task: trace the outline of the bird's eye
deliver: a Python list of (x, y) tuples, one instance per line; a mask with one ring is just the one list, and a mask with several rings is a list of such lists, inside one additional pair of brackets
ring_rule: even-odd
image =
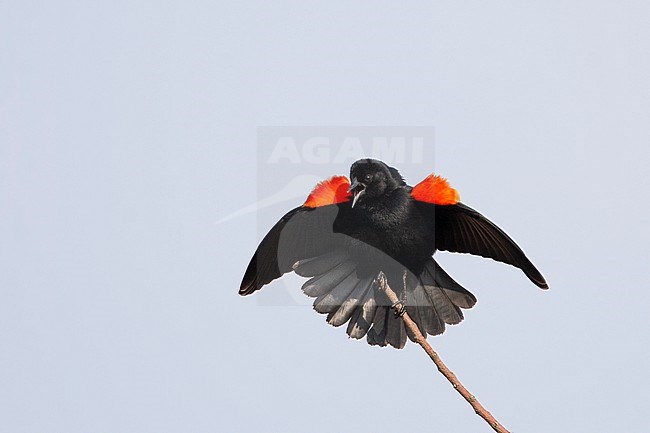
[(364, 181), (368, 182), (372, 180), (372, 175), (370, 174), (366, 174), (364, 178)]

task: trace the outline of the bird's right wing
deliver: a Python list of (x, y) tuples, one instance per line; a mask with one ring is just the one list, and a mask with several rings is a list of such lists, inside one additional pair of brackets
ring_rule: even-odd
[(344, 177), (335, 177), (320, 184), (316, 187), (303, 206), (293, 209), (281, 218), (263, 239), (252, 258), (244, 275), (239, 291), (240, 295), (247, 295), (252, 293), (286, 273), (292, 271), (294, 266), (298, 261), (310, 259), (344, 247), (346, 236), (334, 232), (334, 222), (339, 212), (339, 206), (349, 206), (349, 195), (347, 191), (350, 182)]

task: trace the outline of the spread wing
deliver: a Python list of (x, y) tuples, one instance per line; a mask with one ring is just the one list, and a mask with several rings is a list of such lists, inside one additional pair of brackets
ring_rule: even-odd
[(455, 204), (443, 205), (414, 200), (414, 202), (427, 221), (434, 225), (436, 249), (460, 253), (467, 253), (493, 259), (520, 268), (532, 282), (542, 289), (547, 289), (548, 286), (544, 278), (520, 248), (506, 233), (477, 211), (459, 202)]
[(248, 295), (293, 269), (294, 264), (299, 261), (313, 258), (343, 247), (345, 243), (345, 236), (334, 232), (334, 224), (341, 206), (349, 206), (350, 195), (347, 190), (350, 185), (349, 180), (342, 176), (335, 176), (318, 184), (313, 190), (303, 205), (290, 211), (278, 221), (261, 242), (251, 260), (243, 278), (239, 291), (240, 295)]
[(240, 295), (247, 295), (252, 293), (286, 273), (292, 271), (296, 262), (320, 256), (337, 249), (345, 247), (346, 236), (334, 232), (333, 226), (339, 211), (338, 205), (334, 204), (314, 208), (310, 208), (302, 206), (294, 209), (281, 218), (263, 239), (252, 258), (244, 275), (239, 291)]

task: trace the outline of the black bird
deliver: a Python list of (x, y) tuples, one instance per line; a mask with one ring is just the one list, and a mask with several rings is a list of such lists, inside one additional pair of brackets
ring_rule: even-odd
[(392, 306), (377, 284), (376, 278), (381, 271), (402, 302), (398, 308), (405, 309), (418, 326), (424, 336), (442, 334), (446, 324), (456, 324), (463, 320), (462, 308), (467, 309), (475, 306), (476, 298), (447, 274), (432, 258), (436, 250), (473, 254), (503, 262), (520, 268), (532, 282), (542, 289), (548, 288), (544, 278), (510, 237), (480, 213), (459, 202), (458, 194), (442, 177), (431, 175), (414, 187), (408, 186), (397, 170), (378, 160), (362, 159), (353, 164), (350, 171), (351, 184), (346, 177), (336, 176), (318, 184), (303, 205), (288, 212), (265, 236), (251, 260), (241, 283), (240, 295), (249, 295), (287, 272), (294, 271), (299, 275), (311, 278), (301, 287), (308, 296), (315, 297), (314, 310), (327, 315), (327, 322), (338, 327), (348, 322), (347, 332), (350, 337), (359, 339), (367, 335), (368, 344), (403, 348), (407, 337), (413, 339), (400, 318), (390, 312)]

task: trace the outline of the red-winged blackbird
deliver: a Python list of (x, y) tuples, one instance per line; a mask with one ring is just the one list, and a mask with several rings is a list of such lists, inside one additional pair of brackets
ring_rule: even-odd
[(317, 185), (303, 205), (286, 213), (262, 240), (245, 273), (239, 293), (247, 296), (290, 270), (310, 279), (301, 287), (308, 296), (315, 297), (314, 310), (327, 315), (327, 322), (337, 327), (349, 322), (347, 332), (350, 337), (358, 339), (366, 335), (370, 345), (404, 347), (407, 335), (413, 339), (401, 320), (390, 312), (391, 304), (377, 285), (376, 278), (381, 271), (385, 274), (389, 283), (424, 336), (442, 334), (446, 324), (456, 324), (463, 320), (462, 308), (472, 308), (477, 299), (448, 275), (432, 258), (436, 250), (474, 254), (519, 267), (533, 283), (543, 289), (548, 288), (544, 278), (510, 237), (481, 214), (460, 202), (456, 191), (442, 177), (431, 175), (414, 187), (408, 186), (397, 170), (373, 159), (362, 159), (353, 164), (350, 171), (351, 184), (346, 177), (336, 176)]

